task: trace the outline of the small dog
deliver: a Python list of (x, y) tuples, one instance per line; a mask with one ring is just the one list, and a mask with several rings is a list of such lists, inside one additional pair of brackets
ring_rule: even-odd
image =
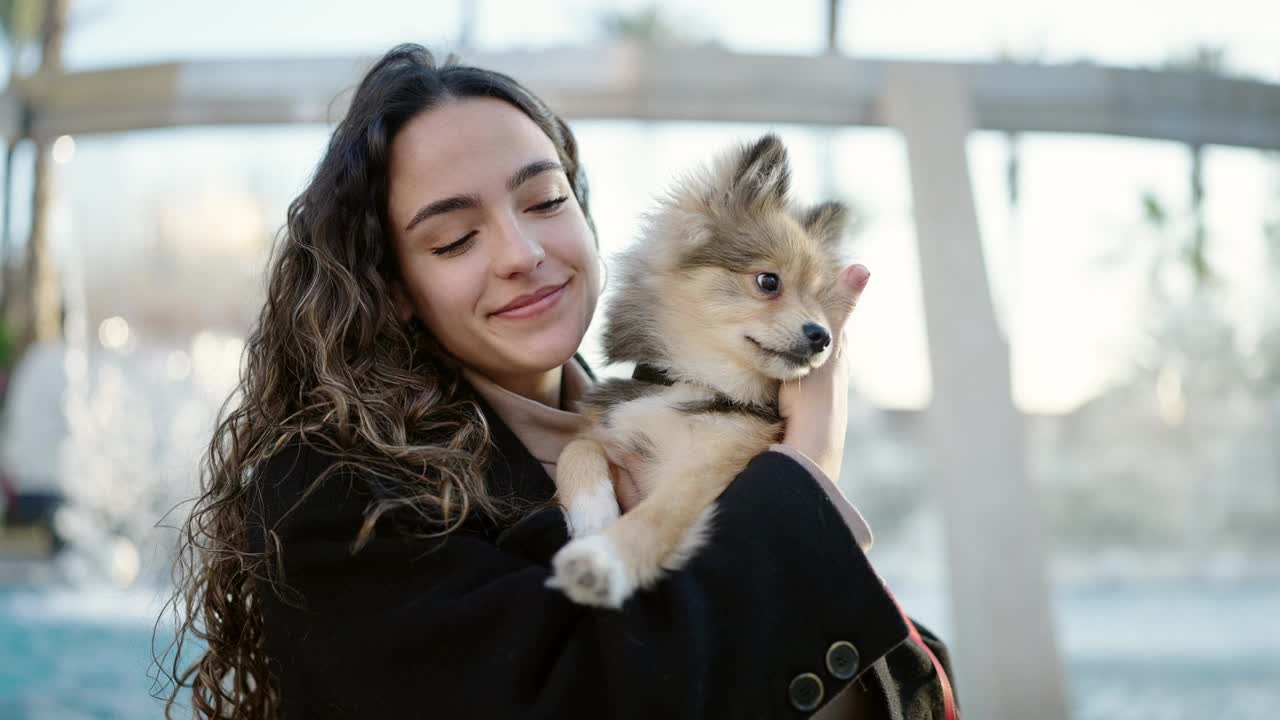
[[(783, 424), (776, 405), (781, 382), (804, 377), (830, 357), (834, 330), (827, 318), (844, 317), (852, 300), (838, 288), (839, 252), (849, 210), (837, 201), (800, 209), (788, 198), (790, 170), (785, 146), (774, 134), (723, 154), (710, 166), (683, 179), (648, 218), (644, 238), (620, 257), (620, 286), (607, 314), (604, 341), (608, 362), (636, 361), (634, 378), (606, 380), (583, 399), (585, 426), (559, 455), (556, 482), (572, 539), (553, 559), (553, 576), (547, 583), (581, 604), (617, 608), (635, 591), (682, 567), (708, 538), (715, 500), (751, 458), (782, 438)], [(610, 478), (610, 463), (625, 467), (650, 494), (621, 518)]]

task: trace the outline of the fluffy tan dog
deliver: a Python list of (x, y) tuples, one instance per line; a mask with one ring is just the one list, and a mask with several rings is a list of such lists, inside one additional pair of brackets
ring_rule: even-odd
[[(720, 155), (711, 166), (682, 179), (649, 217), (643, 238), (620, 258), (617, 293), (606, 316), (605, 347), (609, 362), (637, 362), (634, 378), (607, 380), (584, 399), (585, 427), (558, 458), (556, 482), (573, 539), (554, 557), (550, 583), (578, 603), (617, 608), (637, 589), (684, 565), (707, 539), (713, 520), (713, 502), (751, 458), (781, 439), (783, 425), (776, 406), (781, 382), (803, 378), (832, 354), (832, 319), (846, 316), (851, 299), (838, 287), (839, 251), (848, 213), (844, 205), (833, 201), (802, 209), (789, 201), (789, 162), (782, 142), (772, 134)], [(610, 479), (609, 462), (625, 467), (650, 494), (621, 518)]]

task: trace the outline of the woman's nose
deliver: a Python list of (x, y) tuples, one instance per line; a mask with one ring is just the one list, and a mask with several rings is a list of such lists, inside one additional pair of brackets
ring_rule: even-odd
[(517, 219), (509, 218), (498, 227), (499, 241), (495, 259), (495, 272), (504, 277), (520, 273), (529, 273), (539, 265), (545, 257), (545, 251), (535, 234), (522, 227)]

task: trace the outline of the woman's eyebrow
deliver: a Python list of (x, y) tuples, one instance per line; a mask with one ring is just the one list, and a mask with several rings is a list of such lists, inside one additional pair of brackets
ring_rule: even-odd
[[(478, 208), (481, 203), (479, 197), (473, 194), (458, 195), (435, 201), (420, 208), (406, 226), (406, 233), (422, 222), (434, 216), (458, 210)], [(507, 181), (507, 191), (514, 191), (531, 179), (546, 172), (563, 171), (563, 166), (558, 162), (544, 159), (531, 162), (517, 170)]]
[(547, 172), (558, 171), (563, 171), (562, 165), (558, 162), (551, 160), (544, 159), (531, 162), (515, 172), (508, 181), (507, 190), (513, 191), (532, 178)]
[(478, 208), (481, 203), (479, 197), (473, 194), (459, 195), (435, 201), (420, 208), (406, 226), (405, 232), (412, 230), (416, 225), (434, 216), (458, 210)]

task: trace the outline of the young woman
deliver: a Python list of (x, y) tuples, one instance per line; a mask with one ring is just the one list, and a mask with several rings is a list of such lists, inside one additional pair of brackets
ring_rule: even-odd
[[(287, 230), (271, 264), (265, 307), (250, 338), (236, 405), (219, 426), (206, 457), (201, 496), (184, 528), (177, 600), (183, 604), (168, 712), (189, 702), (206, 718), (752, 718), (795, 717), (941, 718), (947, 715), (946, 650), (930, 634), (915, 632), (862, 553), (870, 540), (858, 514), (836, 490), (846, 419), (846, 379), (842, 360), (783, 390), (784, 442), (754, 458), (722, 495), (711, 541), (688, 566), (611, 612), (581, 607), (545, 586), (550, 558), (568, 539), (554, 495), (554, 462), (575, 428), (574, 404), (594, 380), (576, 352), (595, 311), (602, 275), (576, 143), (567, 125), (513, 79), (487, 70), (435, 62), (421, 46), (390, 50), (366, 75), (305, 192), (289, 208)], [(619, 471), (616, 488), (624, 511), (645, 494)], [(866, 283), (866, 270), (856, 265), (843, 275), (853, 295)], [(189, 636), (203, 641), (190, 665), (179, 651)]]

